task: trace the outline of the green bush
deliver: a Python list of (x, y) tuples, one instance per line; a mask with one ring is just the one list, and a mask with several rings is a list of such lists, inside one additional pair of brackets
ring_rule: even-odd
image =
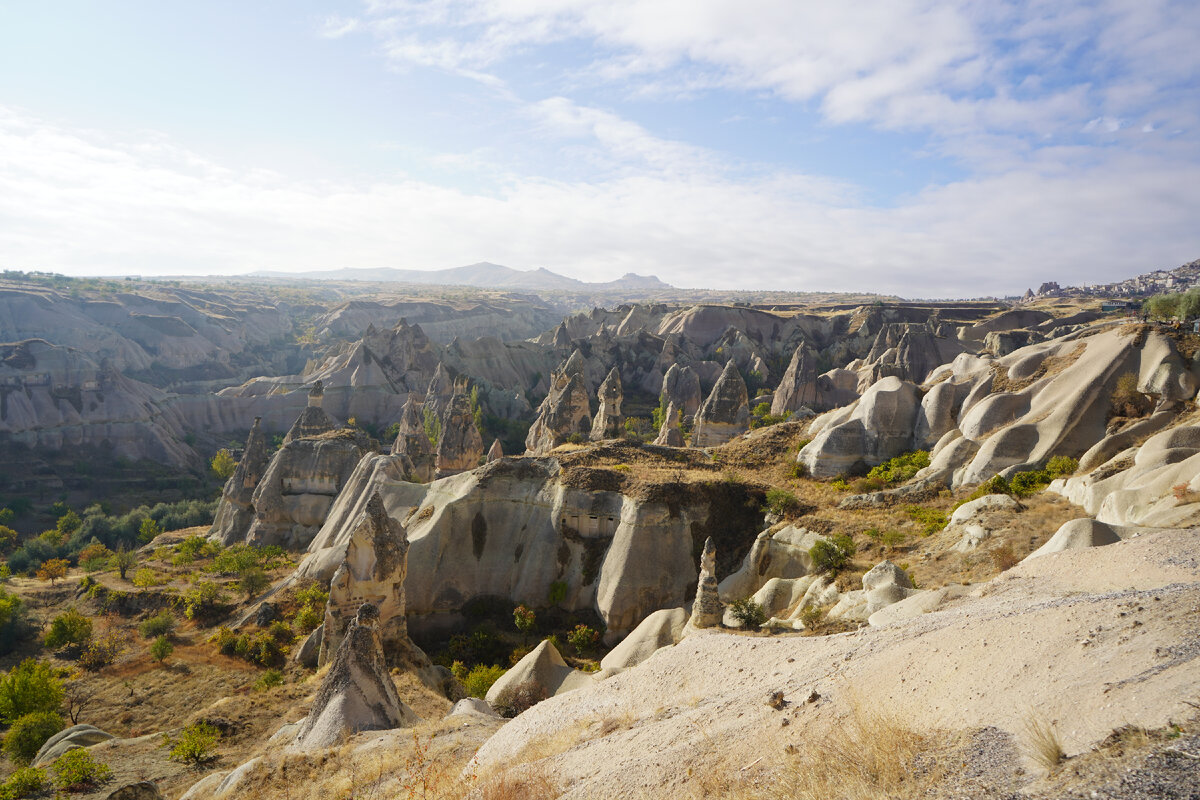
[(79, 659), (79, 665), (87, 671), (97, 671), (113, 663), (124, 648), (123, 640), (117, 631), (112, 631), (102, 637), (91, 641), (84, 649)]
[(166, 635), (161, 635), (154, 640), (150, 646), (149, 652), (160, 664), (164, 662), (166, 658), (170, 656), (174, 649), (174, 645)]
[(1077, 459), (1065, 456), (1054, 456), (1048, 460), (1045, 469), (1052, 477), (1060, 477), (1072, 475), (1079, 468), (1079, 463)]
[(26, 715), (36, 712), (55, 712), (60, 706), (64, 697), (63, 685), (50, 666), (29, 658), (9, 670), (0, 680), (0, 721), (9, 724)]
[(18, 595), (10, 593), (0, 586), (0, 654), (7, 653), (11, 651), (19, 639), (23, 638), (28, 628), (25, 622), (23, 602)]
[(112, 771), (108, 766), (95, 760), (89, 748), (78, 748), (67, 751), (50, 766), (55, 776), (55, 784), (61, 791), (79, 791), (97, 786), (111, 779)]
[(82, 647), (91, 639), (93, 631), (93, 623), (89, 618), (74, 608), (70, 608), (53, 619), (44, 639), (45, 646), (53, 650), (68, 646)]
[(886, 484), (899, 484), (912, 479), (919, 470), (930, 465), (930, 456), (928, 452), (923, 450), (917, 450), (899, 455), (871, 469), (867, 477), (883, 481)]
[(243, 544), (235, 544), (221, 551), (214, 559), (211, 569), (214, 573), (230, 575), (239, 575), (252, 568), (271, 570), (286, 562), (285, 554), (282, 548), (274, 545), (259, 547)]
[(189, 536), (177, 546), (172, 562), (177, 565), (182, 565), (191, 563), (200, 558), (214, 557), (220, 552), (221, 546), (203, 536)]
[(585, 652), (591, 651), (598, 643), (600, 639), (600, 633), (596, 630), (584, 624), (577, 624), (567, 635), (567, 640), (581, 657)]
[(169, 751), (168, 755), (170, 759), (193, 765), (203, 764), (214, 758), (220, 734), (217, 728), (205, 722), (199, 722), (183, 729), (176, 739), (164, 734), (164, 745)]
[(755, 429), (767, 427), (787, 421), (792, 416), (792, 412), (788, 411), (781, 415), (774, 415), (770, 413), (770, 404), (764, 402), (755, 406), (752, 411), (750, 423), (750, 428)]
[(765, 494), (768, 511), (776, 516), (783, 518), (795, 515), (802, 507), (799, 499), (793, 493), (783, 489), (773, 488), (768, 490)]
[(323, 623), (324, 616), (323, 611), (308, 605), (303, 605), (296, 613), (292, 621), (292, 627), (298, 634), (306, 634), (310, 633)]
[(245, 594), (248, 601), (266, 589), (270, 584), (270, 580), (262, 568), (255, 566), (243, 570), (239, 575), (239, 586)]
[(729, 608), (733, 617), (738, 620), (742, 627), (748, 629), (755, 629), (767, 622), (767, 616), (762, 606), (751, 598), (747, 597), (731, 602)]
[(188, 619), (208, 619), (218, 614), (226, 604), (227, 597), (218, 584), (208, 581), (198, 581), (183, 595), (184, 613)]
[(40, 769), (29, 767), (22, 767), (13, 772), (0, 786), (0, 800), (15, 800), (41, 792), (46, 788), (47, 780), (45, 772)]
[(845, 534), (834, 534), (827, 539), (819, 541), (810, 548), (809, 553), (813, 566), (814, 571), (819, 573), (828, 572), (836, 574), (847, 566), (856, 551), (856, 547), (851, 537)]
[[(467, 693), (472, 697), (484, 698), (491, 687), (507, 670), (500, 666), (479, 664), (468, 671), (464, 668), (460, 669), (461, 675), (459, 679)], [(461, 662), (454, 662), (461, 668)]]
[(328, 599), (328, 591), (317, 583), (311, 583), (295, 593), (296, 601), (302, 605), (306, 605), (316, 608), (322, 609), (326, 606)]
[(568, 589), (568, 584), (563, 581), (555, 581), (550, 584), (547, 598), (548, 604), (552, 606), (557, 605), (565, 600)]
[(3, 750), (15, 764), (28, 765), (45, 742), (64, 728), (64, 719), (55, 711), (40, 711), (24, 715), (15, 721), (5, 736), (3, 742)]
[(906, 511), (910, 517), (922, 526), (922, 535), (928, 536), (941, 530), (948, 524), (948, 519), (945, 513), (937, 509), (914, 505), (906, 507)]
[(254, 688), (259, 691), (264, 691), (283, 684), (284, 680), (282, 672), (276, 669), (268, 669), (262, 674), (254, 684)]
[(177, 623), (175, 615), (169, 609), (163, 609), (156, 614), (143, 620), (138, 627), (139, 633), (143, 638), (154, 639), (164, 636), (169, 636), (174, 633)]

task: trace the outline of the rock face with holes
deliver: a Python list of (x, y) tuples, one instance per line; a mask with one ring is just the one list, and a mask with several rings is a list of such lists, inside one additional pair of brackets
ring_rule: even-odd
[(472, 469), (478, 466), (483, 455), (483, 441), (475, 421), (469, 396), (460, 392), (453, 395), (442, 416), (440, 433), (437, 445), (436, 464), (438, 477), (443, 477)]
[(260, 428), (260, 418), (256, 418), (247, 439), (242, 458), (223, 488), (221, 500), (208, 535), (223, 545), (231, 544), (244, 538), (254, 520), (255, 512), (253, 497), (258, 485), (265, 473), (269, 462), (265, 438)]
[(590, 438), (594, 441), (615, 438), (621, 435), (623, 420), (621, 413), (621, 407), (623, 400), (623, 391), (619, 370), (614, 366), (598, 389), (598, 410), (592, 422)]
[(411, 394), (402, 411), (398, 434), (391, 448), (391, 454), (402, 459), (405, 473), (410, 481), (425, 483), (434, 479), (436, 470), (434, 448), (425, 429), (423, 412)]
[(720, 599), (715, 567), (716, 549), (710, 536), (705, 542), (700, 561), (700, 572), (696, 595), (693, 604), (690, 625), (696, 628), (705, 628), (718, 627), (721, 623), (723, 615), (723, 607)]
[(584, 360), (579, 350), (575, 350), (563, 365), (552, 376), (550, 392), (539, 407), (537, 417), (530, 429), (526, 439), (527, 455), (542, 455), (574, 437), (587, 437), (591, 431), (591, 413), (584, 373)]
[(746, 385), (733, 361), (730, 360), (697, 414), (691, 442), (694, 447), (707, 447), (720, 445), (748, 431), (750, 415)]
[(330, 661), (338, 649), (354, 616), (363, 603), (372, 603), (379, 619), (375, 623), (386, 660), (394, 664), (398, 654), (410, 648), (405, 613), (405, 581), (409, 543), (403, 525), (388, 515), (379, 494), (374, 493), (351, 533), (344, 560), (331, 579), (323, 626), (322, 641), (318, 663), (321, 667)]
[[(405, 594), (409, 627), (422, 632), (454, 625), (463, 606), (476, 597), (501, 597), (533, 605), (544, 604), (552, 589), (562, 594), (557, 606), (572, 612), (595, 612), (606, 625), (610, 641), (630, 631), (649, 614), (661, 608), (684, 606), (698, 577), (693, 554), (700, 546), (699, 536), (724, 536), (748, 544), (763, 518), (746, 507), (749, 489), (725, 484), (643, 487), (625, 493), (619, 483), (602, 482), (589, 486), (566, 474), (556, 458), (501, 459), (466, 473), (420, 485), (396, 481), (390, 455), (371, 455), (363, 459), (298, 569), (298, 576), (327, 581), (342, 563), (348, 542), (370, 496), (378, 492), (390, 517), (403, 521), (410, 543)], [(745, 554), (732, 550), (730, 558)]]
[(336, 745), (347, 735), (366, 730), (384, 730), (415, 725), (420, 718), (400, 700), (387, 668), (380, 637), (378, 610), (371, 603), (363, 603), (347, 627), (307, 717), (301, 724), (291, 747), (302, 751), (322, 749)]

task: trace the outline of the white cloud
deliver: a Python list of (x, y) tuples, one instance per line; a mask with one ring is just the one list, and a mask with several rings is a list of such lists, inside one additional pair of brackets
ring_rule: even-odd
[(324, 38), (337, 39), (362, 29), (361, 21), (357, 18), (351, 17), (343, 17), (339, 15), (332, 15), (325, 18), (320, 25), (318, 33)]
[(1045, 151), (1019, 170), (928, 189), (893, 208), (868, 208), (801, 175), (737, 179), (709, 169), (674, 171), (672, 165), (693, 156), (601, 112), (560, 102), (541, 109), (562, 135), (594, 136), (662, 166), (587, 183), (514, 177), (489, 196), (414, 181), (338, 184), (298, 181), (266, 172), (240, 174), (158, 139), (121, 143), (92, 132), (67, 131), (15, 112), (0, 111), (0, 267), (88, 273), (217, 273), (263, 269), (312, 269), (345, 266), (444, 267), (487, 259), (522, 268), (544, 266), (593, 281), (631, 271), (656, 274), (679, 285), (734, 288), (851, 289), (949, 296), (1018, 291), (1047, 279), (1068, 283), (1093, 282), (1192, 260), (1200, 249), (1192, 211), (1200, 205), (1200, 168), (1163, 154), (1086, 153), (1086, 163), (1064, 168), (1082, 157), (1071, 149)]

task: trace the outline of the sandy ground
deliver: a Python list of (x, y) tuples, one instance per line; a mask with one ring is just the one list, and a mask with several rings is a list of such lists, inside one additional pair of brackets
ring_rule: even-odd
[[(594, 686), (545, 701), (505, 726), (477, 754), (481, 769), (541, 758), (569, 797), (667, 797), (716, 763), (747, 767), (747, 777), (787, 760), (789, 752), (817, 747), (831, 727), (842, 725), (854, 707), (888, 709), (916, 731), (972, 732), (991, 726), (1020, 743), (1031, 717), (1054, 726), (1069, 756), (1081, 753), (1125, 724), (1154, 728), (1193, 716), (1200, 690), (1200, 529), (1153, 532), (1107, 547), (1062, 553), (1024, 563), (937, 611), (906, 622), (827, 637), (750, 638), (718, 632), (700, 634), (659, 652), (640, 666)], [(765, 702), (773, 691), (782, 691), (789, 704), (777, 711)]]

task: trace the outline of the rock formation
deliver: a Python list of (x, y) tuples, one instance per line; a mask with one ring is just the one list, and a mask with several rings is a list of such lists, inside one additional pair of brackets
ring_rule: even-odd
[(530, 429), (526, 439), (527, 455), (543, 455), (574, 436), (588, 436), (591, 430), (591, 418), (590, 405), (583, 372), (584, 366), (583, 357), (579, 350), (575, 350), (559, 370), (552, 375), (550, 392), (539, 407), (537, 417)]
[(771, 414), (777, 416), (796, 411), (802, 407), (819, 410), (817, 380), (818, 355), (805, 343), (797, 347), (774, 395), (771, 408)]
[(308, 405), (292, 426), (284, 438), (285, 445), (297, 439), (316, 436), (337, 429), (338, 423), (323, 410), (322, 405), (324, 394), (324, 386), (322, 381), (318, 380), (313, 384), (308, 394)]
[(423, 410), (437, 418), (441, 417), (455, 392), (455, 385), (444, 363), (439, 362), (437, 366), (433, 377), (430, 381), (424, 398)]
[(814, 422), (808, 430), (817, 434), (799, 453), (797, 459), (816, 477), (831, 477), (881, 463), (911, 448), (917, 414), (920, 404), (920, 395), (916, 387), (895, 377), (888, 377), (872, 385), (853, 408), (836, 410)]
[(623, 395), (620, 373), (614, 366), (598, 389), (598, 408), (592, 423), (590, 438), (594, 441), (616, 438), (623, 432), (622, 425), (621, 407)]
[(379, 612), (372, 603), (363, 603), (347, 627), (307, 717), (301, 725), (291, 746), (295, 749), (305, 751), (331, 747), (341, 742), (346, 735), (366, 730), (383, 730), (414, 725), (420, 720), (399, 698), (385, 662), (378, 626)]
[(693, 447), (708, 447), (722, 444), (749, 430), (750, 415), (746, 385), (732, 360), (730, 360), (696, 416), (691, 442)]
[(435, 456), (433, 446), (425, 429), (423, 414), (414, 397), (411, 393), (402, 413), (398, 434), (391, 448), (391, 454), (403, 458), (405, 474), (414, 482), (427, 483), (435, 478)]
[(504, 457), (503, 449), (500, 441), (497, 437), (493, 442), (487, 453), (486, 462), (490, 463)]
[(661, 404), (664, 408), (673, 403), (681, 410), (686, 417), (694, 417), (702, 403), (703, 397), (698, 374), (689, 366), (680, 366), (673, 362), (663, 375), (660, 397)]
[(689, 625), (696, 628), (719, 627), (723, 617), (723, 607), (720, 599), (715, 569), (716, 550), (711, 537), (706, 539), (700, 562), (700, 573)]
[(473, 469), (478, 466), (484, 453), (482, 437), (475, 423), (470, 397), (461, 391), (453, 395), (446, 407), (441, 420), (441, 427), (436, 450), (436, 465), (438, 478)]
[(657, 437), (653, 443), (660, 446), (685, 447), (685, 442), (681, 428), (681, 411), (673, 401), (667, 405), (662, 424)]
[(336, 653), (357, 610), (364, 603), (372, 603), (376, 616), (375, 625), (386, 662), (395, 664), (400, 655), (409, 652), (412, 646), (408, 638), (405, 611), (405, 582), (409, 544), (404, 527), (387, 513), (380, 495), (376, 492), (369, 500), (365, 511), (359, 518), (350, 536), (344, 560), (331, 580), (325, 614), (322, 641), (318, 664), (324, 666)]
[(494, 683), (484, 697), (493, 706), (504, 692), (525, 684), (532, 684), (544, 692), (547, 697), (557, 695), (591, 684), (594, 679), (592, 675), (572, 668), (565, 662), (559, 652), (549, 640), (544, 640)]
[(242, 457), (222, 491), (222, 496), (212, 525), (207, 535), (225, 544), (243, 539), (253, 522), (255, 514), (253, 499), (255, 491), (267, 468), (269, 462), (265, 438), (260, 428), (261, 419), (256, 417), (246, 441)]

